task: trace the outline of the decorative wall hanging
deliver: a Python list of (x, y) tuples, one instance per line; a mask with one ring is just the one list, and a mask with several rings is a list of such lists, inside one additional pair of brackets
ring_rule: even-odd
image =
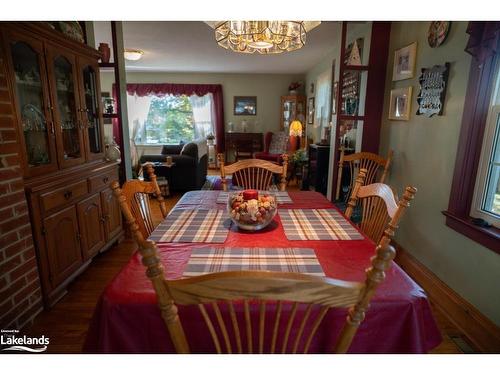
[(411, 102), (412, 92), (412, 88), (410, 85), (409, 87), (396, 89), (391, 90), (390, 96), (389, 119), (394, 120), (408, 121), (410, 117)]
[(392, 80), (397, 81), (412, 78), (414, 77), (416, 58), (417, 46), (417, 42), (416, 42), (395, 51), (394, 56), (393, 72), (393, 76)]
[(314, 97), (310, 97), (308, 100), (308, 109), (307, 122), (308, 124), (312, 124), (314, 123), (315, 107), (315, 99)]
[[(360, 93), (361, 73), (359, 70), (351, 70), (345, 69), (341, 78), (340, 76), (341, 82), (340, 96), (341, 104), (341, 114), (346, 115), (358, 115), (358, 106)], [(344, 65), (361, 65), (364, 42), (363, 38), (358, 38), (347, 46), (345, 52)]]
[(430, 23), (428, 34), (428, 41), (430, 48), (434, 48), (438, 47), (444, 43), (449, 33), (450, 29), (451, 22), (447, 21), (434, 21)]
[(256, 115), (257, 111), (257, 96), (234, 96), (234, 115)]
[(442, 115), (443, 111), (446, 89), (449, 72), (450, 63), (446, 63), (443, 65), (436, 65), (431, 68), (424, 68), (421, 70), (421, 74), (419, 78), (420, 86), (420, 91), (417, 98), (418, 108), (416, 115), (424, 115), (428, 117), (435, 115)]

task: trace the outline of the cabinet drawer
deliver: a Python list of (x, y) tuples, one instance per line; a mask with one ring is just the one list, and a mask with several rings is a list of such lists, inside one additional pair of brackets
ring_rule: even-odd
[(42, 194), (40, 197), (41, 202), (41, 206), (45, 212), (73, 200), (83, 196), (87, 194), (87, 183), (84, 179), (75, 183), (71, 184), (50, 192)]
[(109, 171), (106, 173), (100, 174), (96, 176), (90, 177), (89, 180), (90, 192), (95, 192), (101, 190), (106, 187), (108, 187), (111, 182), (115, 180), (118, 180), (118, 174), (116, 170), (112, 170), (114, 171)]

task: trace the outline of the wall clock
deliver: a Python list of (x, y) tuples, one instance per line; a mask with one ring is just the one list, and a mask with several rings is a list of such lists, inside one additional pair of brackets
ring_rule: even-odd
[(450, 27), (451, 22), (447, 21), (434, 21), (430, 23), (428, 34), (428, 42), (430, 47), (434, 48), (438, 47), (443, 44), (447, 37), (449, 33)]

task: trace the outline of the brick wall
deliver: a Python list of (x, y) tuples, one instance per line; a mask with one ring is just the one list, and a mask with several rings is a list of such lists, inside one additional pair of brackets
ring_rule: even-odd
[(42, 309), (41, 289), (37, 267), (27, 204), (25, 196), (19, 155), (20, 149), (15, 128), (11, 99), (7, 86), (5, 61), (1, 43), (0, 44), (0, 329), (11, 329), (20, 328), (33, 319)]

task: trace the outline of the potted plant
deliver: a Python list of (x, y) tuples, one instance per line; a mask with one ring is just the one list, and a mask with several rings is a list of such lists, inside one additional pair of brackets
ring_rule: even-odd
[(304, 149), (297, 149), (292, 156), (292, 160), (295, 166), (298, 167), (302, 167), (307, 161), (307, 155)]

